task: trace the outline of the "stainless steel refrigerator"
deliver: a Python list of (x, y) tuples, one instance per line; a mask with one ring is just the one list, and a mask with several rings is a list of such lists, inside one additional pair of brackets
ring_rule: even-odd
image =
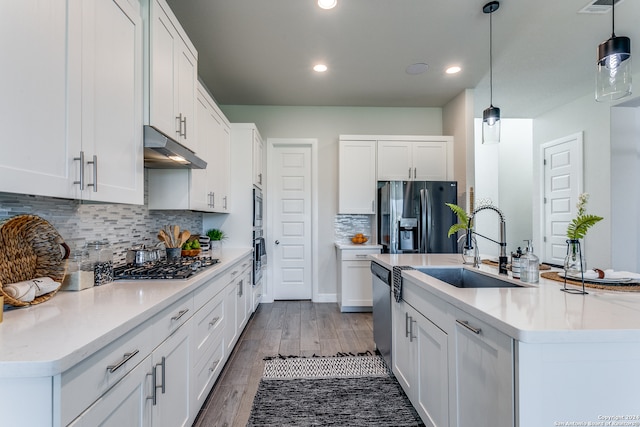
[(378, 183), (378, 243), (382, 245), (384, 253), (457, 253), (456, 235), (447, 238), (449, 227), (457, 222), (457, 217), (445, 203), (452, 203), (457, 204), (457, 181), (390, 181)]

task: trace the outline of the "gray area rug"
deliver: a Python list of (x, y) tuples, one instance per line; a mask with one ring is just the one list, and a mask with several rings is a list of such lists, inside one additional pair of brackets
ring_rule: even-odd
[(265, 365), (265, 371), (254, 400), (248, 426), (360, 426), (364, 427), (379, 426), (424, 426), (395, 379), (379, 356), (366, 356), (364, 357), (329, 357), (278, 359), (268, 360)]

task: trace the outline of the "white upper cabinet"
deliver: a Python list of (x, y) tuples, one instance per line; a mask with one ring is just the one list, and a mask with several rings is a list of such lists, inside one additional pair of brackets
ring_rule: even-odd
[(81, 69), (81, 114), (71, 114), (72, 119), (81, 117), (81, 146), (85, 163), (80, 175), (84, 184), (82, 199), (98, 201), (142, 204), (144, 187), (142, 124), (142, 78), (143, 74), (142, 55), (142, 21), (139, 10), (126, 0), (92, 0), (82, 2), (82, 27), (72, 27), (69, 42), (81, 51), (81, 67), (71, 66), (71, 82)]
[(11, 66), (3, 67), (3, 76), (0, 80), (0, 120), (3, 130), (3, 137), (0, 144), (3, 153), (0, 157), (0, 191), (66, 197), (73, 197), (73, 156), (80, 152), (79, 140), (72, 141), (67, 134), (66, 116), (67, 100), (66, 76), (67, 60), (66, 28), (67, 18), (67, 0), (53, 0), (45, 2), (37, 0), (20, 1), (7, 1), (0, 3), (0, 48), (4, 64)]
[(197, 51), (164, 0), (145, 0), (144, 4), (147, 8), (148, 24), (148, 42), (147, 51), (149, 63), (148, 81), (145, 86), (149, 90), (146, 98), (148, 115), (146, 119), (147, 124), (154, 126), (191, 150), (196, 152), (197, 126), (196, 120), (197, 76)]
[(182, 209), (206, 212), (229, 213), (230, 151), (230, 125), (228, 121), (204, 87), (199, 84), (196, 115), (198, 116), (196, 133), (198, 144), (198, 155), (208, 163), (206, 169), (148, 169), (148, 205), (150, 209)]
[(389, 140), (378, 139), (378, 163), (377, 176), (379, 181), (408, 180), (424, 181), (429, 180), (453, 180), (453, 138), (446, 136), (416, 136), (414, 137), (400, 137)]
[(361, 140), (357, 141), (340, 139), (339, 144), (339, 199), (338, 214), (375, 214), (376, 186), (376, 140)]
[(263, 190), (264, 182), (264, 143), (259, 133), (254, 129), (253, 136), (253, 141), (252, 145), (253, 155), (253, 184), (259, 188)]
[(142, 25), (139, 9), (126, 0), (46, 1), (27, 0), (18, 2), (3, 2), (0, 6), (0, 49), (7, 64), (21, 64), (14, 67), (6, 67), (0, 86), (3, 95), (0, 99), (1, 118), (5, 134), (0, 146), (4, 152), (0, 163), (0, 191), (111, 202), (143, 203), (142, 118)]

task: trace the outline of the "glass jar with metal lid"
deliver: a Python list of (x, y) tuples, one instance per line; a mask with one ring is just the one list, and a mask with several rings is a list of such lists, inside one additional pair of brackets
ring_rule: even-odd
[(90, 261), (93, 265), (94, 275), (94, 281), (95, 285), (102, 285), (113, 281), (113, 252), (108, 241), (105, 240), (101, 241), (96, 241), (88, 242), (86, 246), (89, 254)]

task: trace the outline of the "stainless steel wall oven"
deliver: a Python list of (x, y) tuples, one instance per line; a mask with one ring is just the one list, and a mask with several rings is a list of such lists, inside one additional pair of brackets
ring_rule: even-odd
[(267, 263), (267, 259), (265, 243), (263, 232), (263, 199), (261, 190), (257, 188), (253, 188), (253, 234), (254, 256), (254, 267), (253, 284), (254, 286), (259, 283), (262, 277), (262, 273)]

